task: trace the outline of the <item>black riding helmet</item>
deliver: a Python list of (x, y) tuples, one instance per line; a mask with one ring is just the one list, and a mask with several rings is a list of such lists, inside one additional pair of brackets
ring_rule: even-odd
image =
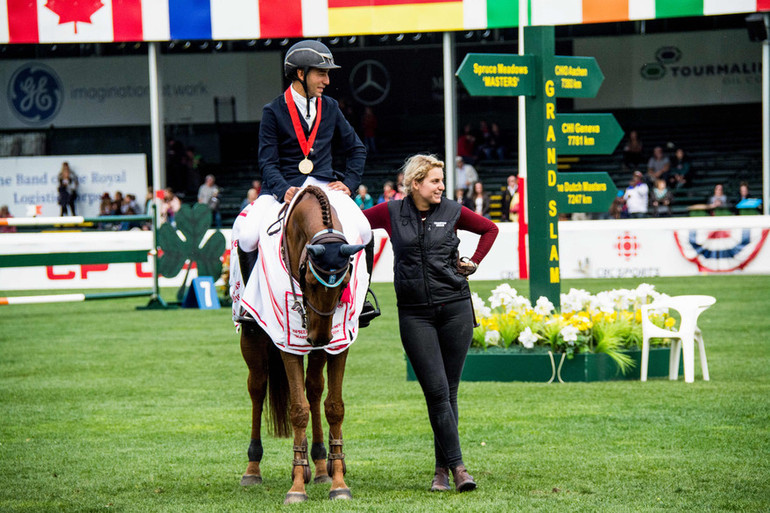
[(302, 69), (304, 73), (304, 77), (301, 82), (305, 91), (308, 102), (307, 112), (306, 116), (309, 117), (309, 99), (306, 79), (308, 71), (312, 68), (323, 69), (338, 69), (341, 67), (336, 65), (332, 53), (325, 44), (315, 40), (306, 40), (297, 43), (290, 47), (286, 54), (284, 61), (284, 73), (287, 78), (291, 80), (299, 80), (297, 73), (297, 69)]

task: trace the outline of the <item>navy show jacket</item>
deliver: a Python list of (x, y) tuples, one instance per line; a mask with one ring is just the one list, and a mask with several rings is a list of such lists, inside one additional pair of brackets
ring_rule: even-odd
[[(353, 194), (361, 182), (366, 156), (366, 149), (350, 124), (345, 118), (337, 101), (330, 97), (322, 96), (321, 120), (316, 138), (308, 157), (314, 163), (313, 171), (308, 175), (303, 175), (298, 168), (299, 162), (304, 159), (292, 122), (284, 96), (282, 94), (264, 107), (259, 132), (259, 151), (258, 160), (263, 182), (263, 193), (271, 194), (281, 203), (286, 192), (292, 186), (301, 186), (308, 176), (312, 176), (322, 180), (343, 182)], [(332, 141), (337, 133), (345, 158), (345, 172), (332, 169)], [(310, 130), (304, 118), (304, 113), (299, 113), (300, 122), (305, 132), (305, 137), (309, 138)]]

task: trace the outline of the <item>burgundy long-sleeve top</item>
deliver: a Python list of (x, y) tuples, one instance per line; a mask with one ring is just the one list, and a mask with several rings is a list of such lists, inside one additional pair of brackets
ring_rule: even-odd
[[(461, 209), (461, 213), (455, 226), (455, 230), (463, 230), (478, 234), (480, 238), (475, 251), (471, 259), (474, 263), (479, 264), (487, 254), (491, 248), (493, 243), (497, 236), (499, 229), (492, 221), (477, 214), (463, 206)], [(384, 202), (363, 211), (369, 222), (372, 228), (381, 228), (386, 230), (389, 236), (391, 235), (391, 220), (387, 202)]]

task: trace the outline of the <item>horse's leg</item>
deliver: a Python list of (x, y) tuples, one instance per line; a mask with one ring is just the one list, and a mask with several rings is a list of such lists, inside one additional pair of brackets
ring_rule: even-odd
[(328, 456), (328, 469), (332, 479), (332, 484), (330, 494), (330, 499), (351, 499), (352, 495), (344, 480), (345, 466), (342, 442), (342, 424), (344, 417), (344, 403), (342, 397), (342, 386), (348, 349), (341, 353), (328, 356), (328, 390), (327, 397), (324, 403), (326, 418), (329, 425), (329, 436), (330, 452)]
[(324, 441), (321, 411), (321, 400), (325, 384), (323, 372), (327, 360), (326, 351), (312, 351), (308, 356), (308, 361), (306, 381), (306, 392), (310, 407), (310, 415), (312, 431), (312, 442), (310, 454), (315, 466), (315, 474), (314, 483), (327, 483), (331, 482), (326, 466), (327, 453)]
[(309, 405), (304, 392), (304, 369), (302, 356), (281, 352), (288, 380), (290, 395), (290, 417), (294, 433), (294, 457), (292, 471), (293, 484), (286, 496), (284, 504), (306, 501), (308, 497), (305, 490), (305, 485), (310, 479), (310, 469), (308, 459), (306, 430), (309, 418)]
[(241, 337), (240, 342), (242, 355), (249, 369), (247, 385), (252, 404), (252, 420), (251, 439), (248, 451), (249, 462), (246, 470), (241, 479), (241, 485), (245, 486), (263, 483), (260, 468), (260, 462), (262, 458), (261, 427), (261, 420), (267, 387), (268, 373), (268, 345), (269, 341), (263, 331), (251, 323), (243, 323), (241, 329)]

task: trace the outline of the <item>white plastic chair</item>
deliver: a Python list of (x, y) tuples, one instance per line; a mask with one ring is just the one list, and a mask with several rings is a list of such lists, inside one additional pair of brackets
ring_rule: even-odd
[[(670, 338), (675, 339), (671, 346), (669, 365), (669, 380), (677, 380), (681, 352), (683, 360), (684, 378), (686, 383), (694, 383), (694, 341), (698, 342), (699, 354), (704, 382), (709, 380), (708, 368), (703, 339), (701, 331), (697, 325), (697, 320), (700, 314), (716, 302), (715, 297), (703, 295), (682, 295), (659, 300), (653, 303), (641, 306), (641, 313), (643, 332), (643, 342), (641, 360), (641, 382), (647, 381), (649, 354), (649, 338)], [(661, 328), (652, 323), (649, 317), (649, 310), (661, 310), (659, 309), (672, 308), (678, 311), (681, 319), (679, 330), (672, 330)]]

